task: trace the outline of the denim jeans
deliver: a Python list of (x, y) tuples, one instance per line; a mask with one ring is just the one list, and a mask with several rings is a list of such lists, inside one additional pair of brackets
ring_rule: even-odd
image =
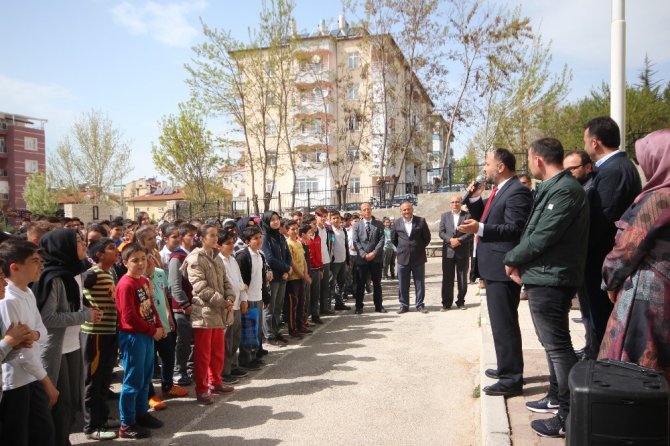
[(568, 383), (568, 377), (571, 369), (577, 362), (577, 358), (574, 352), (569, 329), (569, 313), (572, 299), (575, 294), (576, 289), (571, 287), (546, 287), (530, 285), (526, 285), (530, 310), (537, 335), (546, 352), (550, 376), (549, 397), (559, 401), (559, 415), (565, 420), (569, 414), (570, 393)]

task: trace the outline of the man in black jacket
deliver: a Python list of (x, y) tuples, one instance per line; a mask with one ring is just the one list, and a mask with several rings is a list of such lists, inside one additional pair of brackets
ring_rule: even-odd
[(592, 359), (597, 355), (613, 305), (606, 292), (601, 289), (602, 275), (602, 266), (605, 258), (614, 245), (616, 232), (615, 223), (630, 205), (641, 190), (641, 181), (637, 169), (627, 158), (625, 152), (618, 150), (620, 143), (620, 131), (615, 121), (608, 116), (593, 118), (585, 125), (584, 136), (585, 150), (595, 162), (595, 174), (589, 195), (590, 203), (590, 235), (588, 245), (588, 254), (585, 271), (585, 288), (590, 306), (590, 314), (596, 338), (590, 352)]
[(499, 381), (482, 389), (489, 395), (513, 396), (522, 392), (523, 360), (521, 336), (518, 318), (518, 309), (521, 287), (506, 275), (503, 262), (504, 255), (518, 244), (525, 223), (530, 212), (533, 201), (531, 191), (519, 181), (515, 173), (516, 162), (514, 155), (507, 150), (499, 148), (494, 150), (487, 156), (485, 165), (486, 181), (496, 185), (485, 205), (480, 198), (484, 186), (470, 187), (473, 192), (468, 206), (473, 219), (464, 221), (457, 229), (463, 233), (476, 234), (478, 238), (476, 257), (480, 276), (485, 282), (488, 309), (496, 353), (497, 369), (486, 369), (486, 375)]
[(457, 227), (470, 217), (466, 212), (461, 210), (462, 200), (460, 196), (454, 195), (450, 199), (451, 210), (442, 214), (439, 227), (439, 236), (443, 240), (442, 259), (442, 266), (443, 278), (441, 290), (442, 304), (442, 312), (450, 309), (454, 300), (454, 279), (456, 276), (458, 292), (456, 304), (459, 309), (465, 309), (464, 299), (467, 291), (468, 267), (473, 235), (459, 232)]

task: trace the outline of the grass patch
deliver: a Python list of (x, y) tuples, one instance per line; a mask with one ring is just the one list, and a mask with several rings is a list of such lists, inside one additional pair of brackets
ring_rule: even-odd
[(473, 390), (472, 394), (473, 398), (480, 398), (481, 393), (480, 389), (480, 385), (477, 385)]

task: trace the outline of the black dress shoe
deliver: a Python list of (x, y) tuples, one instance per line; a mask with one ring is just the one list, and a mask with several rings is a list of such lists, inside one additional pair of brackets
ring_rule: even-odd
[(409, 312), (409, 309), (406, 307), (401, 307), (397, 312), (397, 314), (403, 314)]
[(350, 310), (350, 307), (346, 305), (343, 303), (337, 303), (334, 308), (339, 311), (345, 311)]
[(375, 312), (382, 313), (387, 313), (387, 310), (383, 307), (381, 307), (377, 309), (376, 308)]
[(484, 393), (488, 395), (495, 396), (502, 396), (509, 397), (523, 394), (522, 393), (522, 385), (511, 386), (507, 386), (498, 382), (488, 386), (487, 386), (482, 389)]
[(499, 375), (497, 370), (493, 369), (486, 369), (485, 372), (485, 376), (486, 376), (493, 379), (499, 379)]
[(363, 313), (363, 309), (356, 309), (354, 313), (358, 315), (364, 314)]

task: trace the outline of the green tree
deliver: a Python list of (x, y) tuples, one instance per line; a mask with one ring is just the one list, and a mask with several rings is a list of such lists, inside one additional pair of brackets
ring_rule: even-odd
[(217, 176), (217, 170), (223, 162), (222, 158), (218, 156), (214, 146), (211, 132), (206, 129), (202, 114), (187, 104), (179, 104), (179, 114), (163, 117), (160, 123), (161, 131), (158, 144), (152, 144), (152, 157), (154, 165), (159, 172), (170, 177), (174, 183), (183, 183), (185, 187), (185, 194), (188, 199), (203, 208), (207, 202), (214, 200), (221, 191), (221, 186)]
[(58, 199), (56, 194), (52, 191), (50, 175), (45, 172), (35, 172), (28, 177), (24, 186), (23, 197), (26, 203), (27, 209), (34, 214), (54, 215), (58, 208)]
[(80, 116), (73, 125), (71, 135), (67, 135), (59, 144), (52, 160), (54, 167), (52, 171), (56, 177), (56, 183), (71, 192), (78, 191), (83, 184), (94, 193), (94, 200), (97, 204), (103, 197), (104, 192), (108, 191), (132, 170), (130, 163), (130, 144), (124, 140), (120, 130), (114, 127), (112, 121), (100, 111), (93, 110)]

